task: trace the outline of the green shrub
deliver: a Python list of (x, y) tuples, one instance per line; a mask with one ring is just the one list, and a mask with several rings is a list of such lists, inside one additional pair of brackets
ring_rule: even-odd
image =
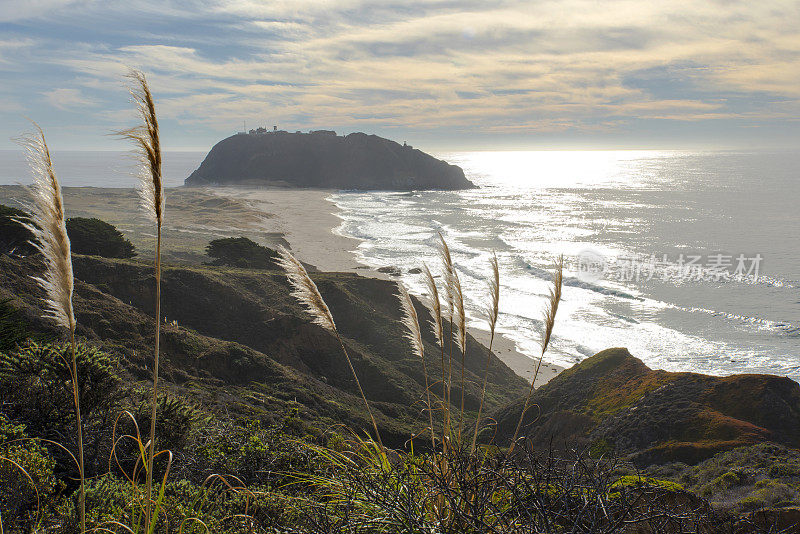
[(800, 475), (800, 466), (788, 464), (789, 463), (777, 463), (771, 466), (770, 466), (767, 472), (768, 476), (772, 478), (787, 477), (795, 477)]
[(308, 449), (300, 445), (298, 438), (277, 427), (264, 427), (256, 421), (251, 420), (237, 424), (227, 423), (201, 426), (192, 447), (198, 467), (196, 478), (201, 479), (212, 473), (233, 473), (246, 484), (268, 485), (275, 486), (291, 481), (284, 474), (299, 471), (308, 471), (310, 467), (310, 457)]
[(755, 490), (742, 499), (737, 502), (737, 509), (740, 511), (749, 511), (769, 507), (777, 507), (790, 505), (795, 503), (800, 495), (797, 489), (789, 485), (776, 480), (761, 480), (755, 486)]
[[(256, 489), (241, 489), (234, 478), (213, 477), (203, 483), (196, 483), (186, 480), (167, 481), (162, 508), (156, 532), (166, 532), (236, 534), (251, 532), (263, 532), (263, 526), (275, 523), (277, 519), (287, 523), (295, 520), (281, 498)], [(144, 488), (142, 484), (135, 488), (129, 481), (108, 474), (88, 482), (86, 493), (87, 522), (90, 527), (107, 527), (116, 532), (128, 532), (125, 528), (114, 529), (114, 523), (125, 525), (135, 531), (137, 512), (142, 511), (136, 503), (141, 497)], [(60, 510), (61, 532), (68, 533), (79, 532), (76, 495)], [(252, 525), (255, 529), (246, 528)]]
[(617, 479), (609, 488), (617, 489), (625, 487), (634, 487), (645, 486), (663, 489), (670, 491), (683, 491), (686, 489), (680, 484), (672, 481), (635, 475), (626, 475)]
[(12, 532), (17, 531), (21, 532), (30, 530), (30, 526), (36, 523), (36, 518), (52, 500), (58, 486), (54, 473), (55, 461), (38, 441), (30, 439), (26, 433), (24, 425), (12, 424), (5, 415), (0, 414), (0, 489), (0, 515), (5, 529)]
[[(198, 410), (182, 397), (160, 392), (158, 399), (156, 419), (158, 449), (174, 451), (185, 447), (197, 423), (205, 419), (205, 414)], [(151, 399), (143, 398), (133, 415), (140, 426), (140, 430), (148, 427), (151, 416)]]
[(206, 248), (206, 253), (215, 260), (210, 264), (215, 265), (224, 265), (243, 268), (266, 269), (271, 269), (276, 267), (277, 252), (266, 247), (260, 245), (245, 237), (227, 238), (211, 241)]
[(66, 225), (72, 252), (78, 254), (92, 255), (113, 258), (129, 258), (136, 255), (133, 245), (112, 225), (99, 219), (91, 218), (74, 217), (67, 220)]
[[(76, 443), (74, 403), (70, 378), (71, 374), (67, 363), (71, 358), (70, 344), (53, 343), (41, 344), (30, 341), (17, 350), (0, 355), (0, 402), (6, 415), (12, 420), (26, 425), (29, 435), (53, 440), (73, 451), (77, 449)], [(79, 392), (82, 413), (87, 476), (95, 473), (98, 469), (107, 467), (108, 451), (112, 443), (111, 433), (122, 396), (119, 378), (116, 373), (117, 363), (103, 352), (87, 344), (79, 343), (77, 349)], [(51, 449), (64, 470), (75, 470), (69, 459), (55, 449)]]

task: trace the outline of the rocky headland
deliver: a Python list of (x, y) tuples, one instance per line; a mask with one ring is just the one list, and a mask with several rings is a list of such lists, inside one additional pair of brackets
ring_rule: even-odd
[(308, 133), (277, 132), (241, 133), (222, 140), (213, 147), (199, 167), (184, 182), (188, 186), (226, 185), (369, 190), (455, 190), (473, 188), (474, 184), (467, 180), (461, 168), (443, 161), (410, 146), (372, 135), (356, 132), (342, 137), (330, 131), (320, 131)]

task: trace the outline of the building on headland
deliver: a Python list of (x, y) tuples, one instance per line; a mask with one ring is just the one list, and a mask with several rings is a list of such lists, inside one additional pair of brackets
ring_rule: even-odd
[[(266, 128), (261, 126), (255, 129), (251, 129), (245, 132), (238, 132), (239, 134), (260, 135), (268, 134), (272, 134), (289, 133), (285, 130), (278, 130), (278, 125), (273, 125), (272, 131)], [(296, 133), (300, 133), (299, 131)]]
[[(245, 125), (244, 131), (238, 131), (236, 135), (254, 135), (277, 134), (286, 134), (291, 132), (284, 130), (278, 130), (278, 125), (273, 125), (272, 131), (267, 129), (267, 128), (260, 126), (254, 129), (247, 130)], [(307, 133), (311, 135), (320, 135), (337, 136), (336, 132), (332, 130), (311, 130)], [(302, 134), (302, 130), (296, 130), (294, 134)]]

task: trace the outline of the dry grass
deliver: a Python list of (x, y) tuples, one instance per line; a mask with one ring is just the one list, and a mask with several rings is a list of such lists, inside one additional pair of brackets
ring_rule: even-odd
[(130, 93), (142, 123), (134, 127), (117, 132), (120, 137), (130, 140), (135, 145), (140, 165), (139, 171), (141, 207), (160, 227), (162, 223), (165, 209), (165, 198), (162, 177), (162, 153), (160, 143), (160, 134), (154, 99), (144, 74), (136, 70), (131, 70), (127, 76), (131, 80)]
[(72, 303), (73, 287), (73, 277), (70, 244), (66, 229), (64, 207), (60, 186), (54, 170), (49, 150), (43, 132), (37, 125), (35, 134), (29, 134), (19, 139), (20, 144), (24, 147), (33, 178), (33, 185), (28, 189), (34, 201), (25, 206), (31, 217), (30, 221), (21, 219), (17, 221), (32, 233), (36, 239), (30, 244), (42, 253), (46, 266), (44, 274), (36, 279), (47, 295), (45, 302), (48, 316), (64, 327), (74, 331), (75, 321)]
[(78, 453), (77, 457), (80, 479), (80, 495), (79, 508), (81, 532), (86, 532), (85, 515), (85, 487), (83, 437), (77, 368), (75, 333), (76, 323), (72, 301), (74, 282), (69, 238), (66, 230), (64, 206), (60, 185), (54, 170), (50, 153), (43, 131), (36, 125), (36, 134), (29, 134), (20, 139), (33, 175), (33, 186), (29, 189), (34, 202), (26, 207), (32, 219), (17, 221), (34, 235), (35, 239), (31, 244), (43, 255), (45, 266), (43, 276), (34, 278), (46, 293), (45, 303), (46, 317), (52, 318), (60, 325), (68, 329), (71, 343), (72, 360), (68, 364), (71, 374), (73, 399), (76, 416), (76, 430), (78, 441)]
[(555, 273), (549, 295), (548, 301), (545, 307), (543, 320), (544, 324), (544, 331), (541, 342), (541, 352), (523, 407), (510, 444), (508, 454), (510, 456), (514, 449), (525, 414), (528, 408), (528, 404), (542, 363), (543, 358), (549, 344), (555, 323), (556, 315), (561, 298), (563, 277), (564, 261), (563, 254), (557, 260)]
[(485, 398), (489, 367), (492, 355), (492, 350), (496, 327), (499, 314), (500, 284), (499, 266), (496, 254), (494, 252), (490, 262), (492, 269), (492, 276), (489, 280), (489, 290), (490, 302), (487, 308), (487, 319), (490, 329), (490, 341), (485, 365), (482, 389), (481, 398), (470, 451), (474, 452), (478, 435)]
[[(444, 385), (445, 425), (446, 431), (443, 437), (448, 441), (451, 437), (451, 400), (453, 328), (453, 323), (456, 304), (455, 275), (455, 269), (449, 248), (443, 236), (439, 232), (440, 243), (438, 248), (443, 273), (445, 293), (445, 313), (448, 319), (448, 326), (449, 330), (447, 338), (449, 347), (447, 367), (446, 374), (443, 368), (443, 379)], [(444, 344), (442, 344), (443, 357), (444, 355)]]
[(437, 341), (440, 346), (444, 345), (443, 332), (443, 325), (441, 303), (437, 286), (434, 278), (427, 265), (423, 263), (423, 270), (425, 277), (425, 281), (429, 296), (429, 307), (432, 317), (431, 324)]
[(291, 294), (303, 304), (315, 323), (321, 326), (336, 336), (355, 380), (361, 396), (370, 417), (376, 437), (382, 452), (384, 449), (376, 421), (351, 360), (337, 329), (331, 313), (316, 285), (308, 274), (302, 263), (298, 260), (284, 247), (279, 247), (279, 264), (285, 271), (293, 290)]
[(133, 142), (140, 161), (139, 177), (140, 181), (140, 195), (142, 208), (156, 224), (157, 234), (155, 257), (156, 304), (155, 315), (156, 323), (154, 351), (152, 406), (150, 426), (150, 438), (147, 444), (147, 466), (145, 532), (152, 531), (151, 518), (151, 511), (153, 476), (153, 464), (156, 446), (156, 434), (155, 430), (158, 388), (160, 345), (161, 305), (160, 291), (161, 285), (161, 259), (162, 227), (165, 208), (165, 198), (162, 177), (162, 153), (160, 143), (160, 134), (154, 99), (144, 74), (136, 70), (131, 70), (127, 77), (131, 80), (130, 92), (142, 124), (117, 133), (118, 135)]
[(292, 287), (292, 295), (301, 303), (312, 318), (314, 323), (322, 327), (333, 334), (338, 332), (332, 315), (328, 307), (315, 284), (300, 261), (295, 258), (286, 248), (281, 246), (277, 249), (280, 255), (278, 263), (285, 271)]
[(436, 439), (434, 431), (433, 418), (427, 367), (424, 357), (424, 349), (420, 327), (417, 313), (410, 295), (402, 282), (398, 283), (399, 289), (399, 296), (402, 312), (402, 322), (407, 330), (407, 339), (410, 341), (415, 354), (419, 357), (422, 363), (425, 382), (426, 398), (426, 404), (429, 420), (432, 447), (435, 449), (435, 443)]

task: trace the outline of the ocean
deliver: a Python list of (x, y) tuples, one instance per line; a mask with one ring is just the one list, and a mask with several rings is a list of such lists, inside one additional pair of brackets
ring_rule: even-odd
[(395, 266), (403, 269), (403, 279), (417, 294), (424, 292), (421, 275), (408, 272), (425, 262), (436, 272), (439, 268), (436, 252), (439, 231), (448, 242), (461, 279), (471, 325), (485, 328), (491, 253), (497, 253), (501, 274), (501, 312), (497, 330), (514, 340), (523, 353), (538, 358), (543, 312), (556, 257), (564, 254), (566, 266), (563, 297), (546, 361), (569, 366), (607, 347), (625, 347), (652, 368), (719, 374), (762, 372), (800, 378), (800, 157), (795, 153), (636, 151), (534, 152), (456, 152), (437, 155), (461, 167), (479, 189), (456, 192), (342, 192), (333, 196), (343, 221), (337, 232), (363, 240), (356, 253), (361, 261), (373, 267)]
[[(470, 325), (484, 329), (491, 253), (497, 254), (501, 272), (501, 313), (497, 330), (515, 341), (522, 352), (538, 358), (542, 314), (555, 259), (563, 253), (566, 265), (563, 296), (546, 361), (569, 366), (603, 349), (622, 346), (653, 368), (720, 374), (763, 372), (800, 378), (800, 155), (790, 153), (651, 151), (540, 151), (536, 152), (451, 152), (436, 155), (461, 167), (479, 188), (467, 191), (402, 193), (342, 191), (330, 195), (342, 220), (335, 232), (361, 240), (355, 254), (361, 262), (373, 267), (398, 267), (412, 292), (424, 294), (421, 276), (414, 271), (425, 262), (438, 273), (437, 242), (440, 231), (449, 243), (463, 286)], [(129, 175), (134, 162), (119, 152), (55, 152), (54, 157), (62, 183), (67, 186), (132, 187), (136, 181)], [(205, 155), (198, 152), (169, 152), (165, 158), (165, 184), (178, 187)], [(20, 152), (0, 151), (0, 184), (27, 183), (27, 170)]]

